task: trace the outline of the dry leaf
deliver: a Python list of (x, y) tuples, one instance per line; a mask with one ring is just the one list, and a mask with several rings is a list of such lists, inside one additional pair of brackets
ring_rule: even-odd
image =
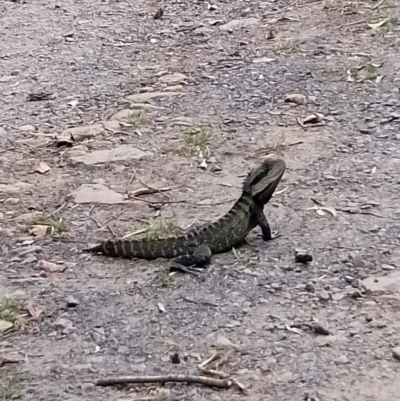
[(267, 34), (266, 37), (267, 40), (271, 40), (275, 38), (275, 35), (271, 29)]
[(216, 5), (212, 4), (211, 4), (207, 2), (207, 9), (210, 11), (214, 11), (218, 10), (218, 7)]
[(33, 319), (38, 319), (40, 315), (43, 311), (39, 309), (37, 309), (33, 306), (32, 301), (29, 301), (25, 308)]
[(45, 237), (48, 233), (49, 226), (45, 225), (33, 225), (29, 230), (29, 234), (34, 236), (37, 237)]
[(336, 217), (337, 213), (335, 209), (333, 207), (329, 206), (323, 206), (321, 207), (320, 208), (320, 209), (328, 212), (332, 214), (333, 217)]
[(319, 113), (314, 113), (316, 114), (311, 114), (307, 116), (302, 120), (298, 117), (297, 120), (298, 124), (303, 128), (314, 127), (323, 126), (326, 124), (324, 120), (324, 115)]
[(285, 325), (286, 329), (291, 332), (298, 334), (300, 334), (300, 335), (304, 333), (300, 330), (296, 328), (293, 328), (287, 325)]
[(46, 172), (50, 171), (50, 167), (44, 162), (40, 162), (36, 164), (35, 164), (33, 168), (35, 172), (37, 172), (41, 174), (45, 174)]
[(317, 113), (313, 114), (311, 114), (305, 117), (303, 121), (301, 122), (304, 124), (315, 124), (320, 123), (322, 122), (324, 117), (323, 114)]
[(1, 353), (0, 356), (0, 367), (6, 364), (17, 363), (23, 362), (24, 360), (24, 359), (21, 355), (15, 354), (7, 354)]
[(294, 103), (298, 105), (302, 105), (305, 103), (306, 99), (305, 95), (293, 93), (295, 94), (288, 94), (285, 99), (285, 102), (288, 103)]
[(162, 7), (160, 7), (157, 11), (153, 17), (153, 19), (157, 20), (162, 18), (162, 17), (164, 13), (164, 11)]
[(3, 332), (4, 332), (12, 328), (13, 327), (13, 323), (9, 322), (5, 320), (0, 320), (0, 333)]
[(203, 169), (207, 169), (207, 164), (206, 159), (203, 159), (202, 163), (199, 165), (199, 168)]
[(305, 209), (308, 210), (315, 210), (318, 215), (323, 216), (325, 215), (325, 212), (329, 212), (333, 217), (336, 217), (337, 213), (335, 209), (333, 207), (329, 206), (315, 206), (313, 207)]
[(37, 268), (46, 272), (51, 273), (64, 272), (66, 268), (67, 267), (51, 262), (49, 262), (45, 260), (40, 260), (37, 265)]
[(381, 21), (377, 23), (371, 24), (367, 24), (368, 26), (369, 27), (374, 30), (381, 27), (385, 25), (389, 22), (389, 18), (386, 18)]
[(76, 107), (79, 102), (78, 100), (74, 100), (67, 103), (67, 104), (71, 106), (72, 107)]
[(165, 313), (166, 313), (166, 310), (163, 304), (162, 303), (158, 303), (157, 305), (160, 312)]

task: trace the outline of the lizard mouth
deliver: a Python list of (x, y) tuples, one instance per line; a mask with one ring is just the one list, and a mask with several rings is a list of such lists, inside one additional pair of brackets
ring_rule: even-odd
[(269, 202), (286, 169), (286, 165), (284, 161), (279, 159), (280, 160), (266, 160), (263, 164), (258, 173), (251, 183), (251, 195), (259, 205), (264, 205)]

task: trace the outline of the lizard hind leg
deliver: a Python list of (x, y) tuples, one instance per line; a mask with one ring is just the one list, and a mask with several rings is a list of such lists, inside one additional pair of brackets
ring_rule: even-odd
[(193, 254), (183, 255), (174, 258), (172, 262), (175, 264), (179, 264), (188, 267), (194, 265), (198, 267), (205, 267), (210, 263), (212, 254), (211, 249), (206, 245), (200, 245), (194, 250)]
[(210, 248), (206, 245), (201, 245), (196, 248), (193, 254), (182, 255), (175, 258), (171, 261), (170, 266), (170, 270), (180, 271), (184, 273), (189, 273), (198, 276), (199, 274), (196, 270), (189, 266), (193, 266), (203, 268), (209, 264), (211, 260), (212, 253)]

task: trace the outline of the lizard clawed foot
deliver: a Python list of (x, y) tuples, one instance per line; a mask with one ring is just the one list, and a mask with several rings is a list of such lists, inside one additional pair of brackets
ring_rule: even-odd
[(273, 232), (270, 240), (274, 240), (282, 236), (278, 231), (274, 231), (276, 232)]
[(189, 267), (186, 267), (182, 265), (176, 264), (172, 264), (169, 266), (169, 270), (172, 271), (179, 271), (179, 272), (191, 274), (196, 276), (200, 276), (200, 273), (194, 269)]
[(265, 241), (269, 241), (274, 240), (280, 237), (281, 237), (281, 233), (280, 235), (278, 231), (274, 232), (270, 234), (272, 235), (267, 236), (264, 236), (260, 234), (257, 236), (261, 238)]

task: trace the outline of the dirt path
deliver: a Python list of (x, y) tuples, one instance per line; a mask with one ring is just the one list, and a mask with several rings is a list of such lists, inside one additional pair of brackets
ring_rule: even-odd
[[(400, 390), (400, 328), (399, 229), (400, 51), (396, 1), (356, 3), (328, 0), (324, 2), (198, 1), (168, 1), (162, 19), (152, 19), (159, 6), (154, 1), (38, 2), (5, 2), (0, 5), (2, 40), (0, 44), (0, 170), (0, 290), (21, 304), (29, 302), (31, 315), (42, 311), (37, 320), (24, 320), (26, 326), (0, 336), (0, 388), (3, 399), (46, 400), (103, 400), (166, 399), (200, 401), (237, 400), (394, 401)], [(267, 245), (253, 231), (246, 246), (234, 253), (219, 255), (201, 278), (179, 275), (167, 277), (164, 262), (121, 261), (81, 253), (82, 242), (56, 242), (31, 235), (33, 211), (64, 218), (69, 240), (88, 242), (136, 231), (139, 219), (152, 216), (173, 217), (182, 226), (216, 219), (230, 207), (230, 201), (238, 196), (244, 174), (258, 162), (266, 145), (282, 155), (289, 167), (266, 214), (282, 237)], [(200, 386), (173, 385), (125, 390), (95, 387), (92, 382), (107, 375), (188, 373), (199, 374), (197, 366), (217, 348), (225, 360), (219, 368), (248, 388), (245, 396), (235, 388), (219, 390)], [(127, 201), (126, 195), (146, 186), (170, 190)], [(306, 267), (294, 262), (295, 247), (313, 253), (314, 261)], [(185, 136), (205, 144), (208, 133), (212, 135), (202, 153), (186, 154), (194, 145)], [(43, 261), (55, 262), (64, 272), (40, 272)], [(302, 127), (305, 118), (316, 113), (317, 126)], [(173, 353), (179, 353), (180, 364), (170, 363)], [(52, 229), (63, 229), (58, 220)]]

